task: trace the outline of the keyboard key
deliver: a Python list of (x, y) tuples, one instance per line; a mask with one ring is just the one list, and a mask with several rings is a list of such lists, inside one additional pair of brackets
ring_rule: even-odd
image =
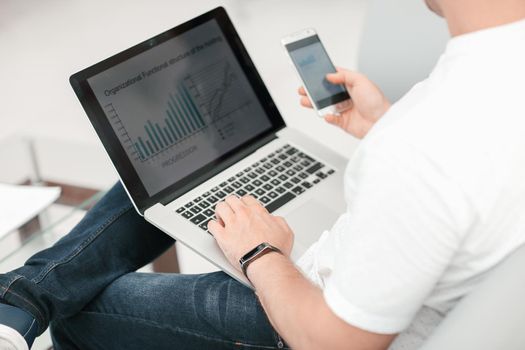
[(271, 163), (275, 165), (279, 164), (280, 162), (280, 160), (276, 158), (275, 158), (271, 160)]
[(263, 189), (266, 189), (264, 190), (269, 191), (273, 189), (273, 186), (269, 184), (265, 184), (263, 187)]
[(284, 172), (286, 170), (283, 166), (279, 165), (281, 166), (277, 166), (275, 169), (280, 173)]
[(191, 222), (196, 225), (200, 224), (202, 221), (206, 220), (206, 216), (203, 215), (203, 214), (199, 214), (190, 219)]
[(252, 192), (255, 188), (250, 184), (249, 184), (245, 186), (244, 189), (249, 192)]
[(317, 179), (313, 180), (314, 185), (315, 184), (318, 184), (320, 181), (320, 179)]
[(263, 184), (262, 183), (259, 179), (255, 180), (254, 179), (253, 184), (254, 186), (259, 187)]
[(276, 199), (265, 208), (271, 213), (278, 209), (291, 200), (296, 197), (295, 195), (289, 192), (288, 192)]
[(301, 185), (307, 189), (311, 188), (312, 186), (312, 184), (306, 181), (302, 182)]
[(279, 180), (275, 179), (274, 178), (271, 182), (272, 185), (276, 186), (280, 185), (281, 182)]
[(259, 201), (264, 204), (266, 204), (270, 202), (270, 199), (268, 197), (264, 196), (263, 196), (259, 198)]
[(195, 203), (199, 203), (203, 198), (202, 197), (198, 197), (193, 200)]
[(266, 175), (262, 175), (260, 179), (265, 182), (271, 179)]
[(188, 202), (190, 203), (185, 204), (185, 208), (189, 208), (193, 206), (194, 203), (192, 202)]
[[(258, 175), (254, 172), (250, 172), (249, 174), (248, 172), (248, 177), (250, 177), (252, 179), (256, 178)], [(264, 170), (263, 171), (264, 173)]]
[(213, 217), (211, 216), (215, 215), (215, 211), (211, 209), (207, 209), (202, 213), (208, 217)]
[(219, 188), (218, 187), (214, 187), (210, 190), (213, 192), (215, 192), (219, 190)]
[(297, 195), (299, 195), (305, 192), (305, 189), (299, 186), (297, 186), (291, 190)]
[(292, 147), (288, 144), (287, 144), (283, 146), (283, 149), (286, 149)]
[(291, 155), (293, 155), (299, 151), (295, 148), (291, 148), (287, 150), (286, 153), (286, 154)]
[(199, 203), (199, 206), (203, 209), (205, 209), (209, 207), (210, 205), (207, 201), (203, 201)]
[(317, 171), (323, 167), (324, 167), (324, 164), (317, 162), (306, 170), (309, 174), (313, 174), (317, 172)]
[(228, 180), (228, 182), (232, 182), (235, 181), (235, 177), (230, 177)]
[(266, 163), (262, 166), (267, 169), (270, 169), (274, 166), (270, 163)]
[(219, 201), (219, 199), (218, 198), (214, 196), (211, 196), (207, 198), (208, 201), (212, 204), (213, 204)]
[(223, 199), (226, 195), (227, 194), (221, 191), (217, 191), (215, 195), (220, 199)]
[(198, 226), (205, 231), (208, 231), (208, 222), (212, 220), (210, 219), (208, 219), (204, 221)]
[(261, 161), (259, 162), (263, 163), (267, 161), (268, 160), (266, 157), (259, 160)]
[(284, 193), (286, 190), (282, 187), (278, 187), (274, 190), (280, 194)]
[(268, 157), (269, 158), (271, 158), (275, 156), (275, 152), (273, 152), (269, 154)]
[(258, 167), (259, 167), (260, 163), (258, 162), (256, 162), (252, 164), (252, 166), (253, 168)]
[(272, 191), (273, 192), (270, 192), (267, 194), (269, 198), (270, 197), (271, 199), (275, 199), (278, 195), (277, 193)]
[(245, 174), (246, 173), (251, 171), (253, 169), (250, 167), (248, 167), (244, 169)]
[(235, 189), (237, 189), (243, 186), (242, 185), (242, 184), (236, 181), (231, 184)]
[(218, 186), (223, 187), (228, 186), (228, 183), (227, 182), (223, 182)]
[(190, 208), (191, 212), (194, 212), (192, 213), (197, 214), (201, 212), (202, 210), (203, 209), (198, 206), (193, 206), (195, 207)]
[(286, 182), (282, 185), (286, 188), (289, 189), (293, 187), (293, 184), (289, 182)]
[(302, 180), (297, 177), (293, 177), (290, 181), (294, 183), (295, 184), (297, 184), (301, 182), (301, 181)]
[(259, 189), (256, 190), (255, 193), (260, 196), (264, 195), (265, 193), (265, 191), (264, 190), (259, 188)]
[(309, 177), (309, 174), (305, 173), (306, 172), (302, 172), (298, 175), (301, 179), (305, 179)]
[(268, 173), (269, 176), (274, 177), (278, 175), (278, 173), (274, 170), (270, 170)]
[(243, 196), (247, 194), (247, 192), (245, 190), (241, 189), (237, 190), (236, 193), (237, 195), (242, 197)]
[(289, 161), (287, 161), (283, 163), (284, 166), (288, 168), (290, 168), (293, 164)]
[(184, 218), (189, 219), (192, 217), (193, 217), (194, 214), (187, 210), (188, 211), (183, 212), (182, 215)]
[(208, 197), (212, 194), (210, 193), (212, 192), (208, 191), (204, 193), (203, 196), (204, 197)]
[(329, 170), (328, 170), (327, 174), (330, 175), (336, 172), (332, 169), (331, 169)]
[(240, 177), (245, 173), (242, 171), (238, 173), (237, 172), (236, 177)]
[(285, 175), (283, 174), (278, 177), (278, 178), (283, 181), (285, 181), (289, 178)]
[(286, 170), (286, 174), (290, 176), (294, 176), (296, 173), (296, 172), (292, 170), (288, 170), (287, 172)]
[(183, 212), (185, 209), (184, 207), (181, 207), (177, 209), (176, 212), (177, 213), (179, 214)]
[(232, 193), (233, 191), (234, 193), (234, 188), (231, 187), (231, 186), (227, 186), (223, 188), (223, 191), (228, 194)]
[(324, 179), (328, 176), (326, 175), (322, 172), (317, 172), (316, 174), (319, 178)]
[(245, 177), (242, 177), (238, 180), (244, 184), (248, 183), (250, 180), (248, 177), (244, 176)]
[(277, 157), (282, 160), (288, 159), (287, 158), (287, 156), (285, 154), (281, 154)]
[(301, 165), (297, 165), (293, 167), (294, 170), (299, 172), (300, 171), (304, 170), (303, 169), (303, 167)]

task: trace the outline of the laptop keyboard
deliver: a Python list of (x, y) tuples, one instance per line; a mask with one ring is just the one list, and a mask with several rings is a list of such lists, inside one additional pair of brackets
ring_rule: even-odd
[(296, 197), (301, 195), (334, 173), (335, 171), (307, 154), (292, 146), (286, 145), (261, 159), (225, 181), (177, 209), (175, 212), (207, 232), (207, 223), (215, 217), (215, 204), (231, 194), (242, 196), (249, 194), (257, 198), (266, 209), (271, 213)]

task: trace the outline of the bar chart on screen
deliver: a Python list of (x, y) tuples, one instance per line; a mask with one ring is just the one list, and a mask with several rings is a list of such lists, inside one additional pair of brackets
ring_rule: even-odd
[(120, 114), (117, 105), (112, 102), (105, 104), (104, 110), (126, 151), (135, 161), (146, 162), (186, 143), (198, 134), (203, 134), (210, 139), (224, 140), (232, 136), (235, 132), (235, 118), (248, 111), (253, 101), (242, 91), (243, 87), (237, 83), (237, 77), (226, 60), (219, 60), (174, 82), (171, 90), (165, 94), (164, 102), (149, 115), (141, 120), (141, 124), (137, 127), (135, 119), (131, 129), (129, 118)]

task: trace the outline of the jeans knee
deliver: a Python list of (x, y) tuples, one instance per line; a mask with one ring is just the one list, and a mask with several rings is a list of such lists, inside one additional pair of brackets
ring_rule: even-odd
[(57, 320), (50, 323), (50, 331), (54, 350), (80, 350), (85, 348), (80, 346), (79, 346), (76, 339), (75, 335), (77, 331), (75, 327), (75, 322), (68, 322), (68, 319), (60, 319), (62, 320)]

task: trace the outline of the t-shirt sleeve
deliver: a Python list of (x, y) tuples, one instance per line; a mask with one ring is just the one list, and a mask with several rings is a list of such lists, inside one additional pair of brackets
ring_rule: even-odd
[(447, 268), (461, 241), (458, 213), (463, 210), (464, 199), (453, 183), (440, 172), (439, 167), (409, 146), (398, 142), (387, 142), (362, 147), (348, 168), (345, 177), (348, 209), (331, 230), (330, 241), (324, 244), (331, 247), (333, 267), (323, 280), (325, 300), (334, 313), (347, 322), (359, 328), (378, 333), (389, 334), (399, 333), (408, 326)]

